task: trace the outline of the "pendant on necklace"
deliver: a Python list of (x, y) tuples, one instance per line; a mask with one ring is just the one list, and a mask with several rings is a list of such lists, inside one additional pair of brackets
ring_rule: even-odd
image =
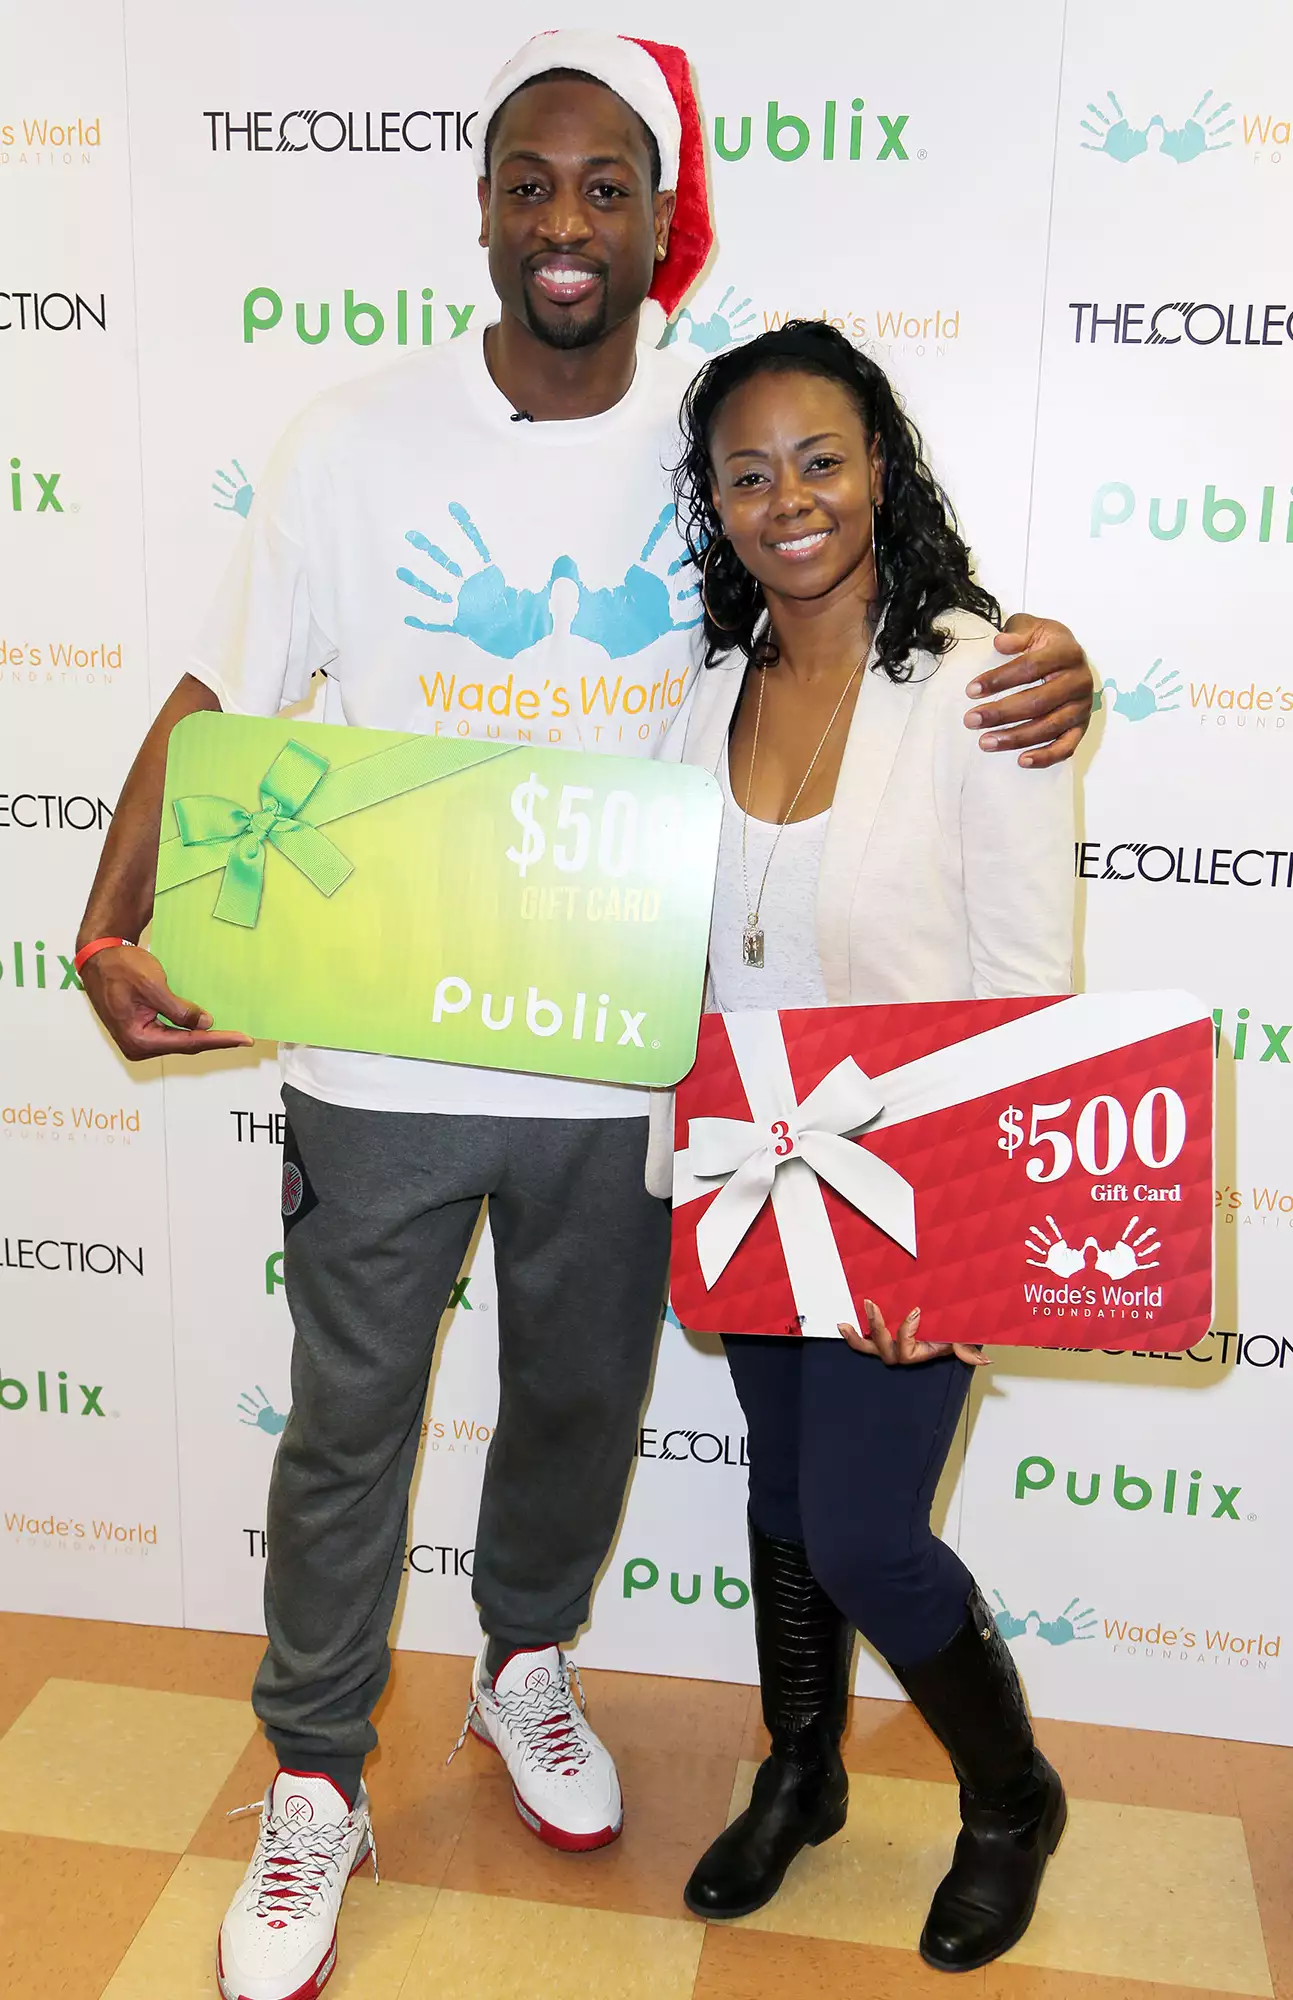
[(764, 931), (758, 923), (758, 912), (750, 912), (742, 937), (742, 963), (746, 968), (762, 969), (764, 965)]

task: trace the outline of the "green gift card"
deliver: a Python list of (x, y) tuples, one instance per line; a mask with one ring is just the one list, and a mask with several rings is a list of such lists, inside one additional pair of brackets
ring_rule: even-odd
[(218, 1026), (269, 1039), (623, 1083), (670, 1085), (695, 1059), (722, 802), (714, 778), (690, 767), (572, 752), (200, 712), (179, 722), (170, 739), (151, 944), (175, 989), (209, 1010)]

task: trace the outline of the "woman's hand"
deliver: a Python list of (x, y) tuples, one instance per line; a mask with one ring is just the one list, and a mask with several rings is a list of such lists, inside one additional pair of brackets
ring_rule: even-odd
[(918, 1337), (921, 1308), (914, 1308), (900, 1324), (895, 1335), (890, 1333), (880, 1312), (871, 1300), (863, 1300), (869, 1332), (864, 1336), (852, 1325), (839, 1324), (839, 1333), (858, 1352), (879, 1357), (889, 1366), (919, 1364), (951, 1354), (964, 1363), (975, 1367), (991, 1365), (979, 1346), (960, 1343), (941, 1343), (921, 1341)]

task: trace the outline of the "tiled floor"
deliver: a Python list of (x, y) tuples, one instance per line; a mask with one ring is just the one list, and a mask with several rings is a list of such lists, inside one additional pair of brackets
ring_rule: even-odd
[[(1030, 1933), (1005, 1961), (952, 1983), (923, 1967), (911, 1946), (954, 1835), (955, 1797), (942, 1754), (904, 1703), (856, 1702), (844, 1753), (854, 1780), (845, 1834), (798, 1862), (777, 1901), (742, 1924), (706, 1927), (687, 1915), (678, 1893), (694, 1857), (743, 1798), (762, 1747), (756, 1699), (749, 1689), (588, 1671), (584, 1678), (598, 1730), (616, 1750), (628, 1803), (624, 1838), (596, 1856), (563, 1857), (541, 1847), (516, 1818), (498, 1759), (473, 1741), (445, 1768), (465, 1708), (467, 1661), (403, 1653), (378, 1718), (384, 1745), (369, 1771), (383, 1882), (356, 1877), (343, 1910), (336, 2000), (519, 2000), (559, 1991), (565, 2000), (911, 2000), (1215, 2000), (1222, 1994), (1293, 2000), (1293, 1750), (1043, 1722), (1038, 1736), (1068, 1780), (1073, 1812)], [(255, 1837), (255, 1819), (225, 1816), (262, 1793), (271, 1764), (245, 1699), (259, 1647), (252, 1639), (0, 1615), (0, 1993), (7, 2000), (213, 2000), (212, 1938)]]

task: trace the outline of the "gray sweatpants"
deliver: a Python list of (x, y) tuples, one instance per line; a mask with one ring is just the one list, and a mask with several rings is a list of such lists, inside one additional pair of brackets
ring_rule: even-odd
[(569, 1641), (587, 1616), (592, 1585), (615, 1534), (665, 1294), (669, 1214), (643, 1187), (647, 1119), (565, 1120), (385, 1113), (336, 1107), (288, 1088), (284, 1186), (286, 1295), (293, 1319), (292, 1410), (277, 1451), (269, 1495), (265, 1607), (269, 1645), (255, 1684), (254, 1706), (286, 1767), (360, 1758), (377, 1743), (370, 1716), (390, 1673), (388, 1638), (405, 1556), (408, 1505), (437, 1330), (486, 1197), (496, 1256), (500, 1386), (499, 1419), (488, 1449), (473, 1570), (482, 1626), (491, 1638), (517, 1647)]

